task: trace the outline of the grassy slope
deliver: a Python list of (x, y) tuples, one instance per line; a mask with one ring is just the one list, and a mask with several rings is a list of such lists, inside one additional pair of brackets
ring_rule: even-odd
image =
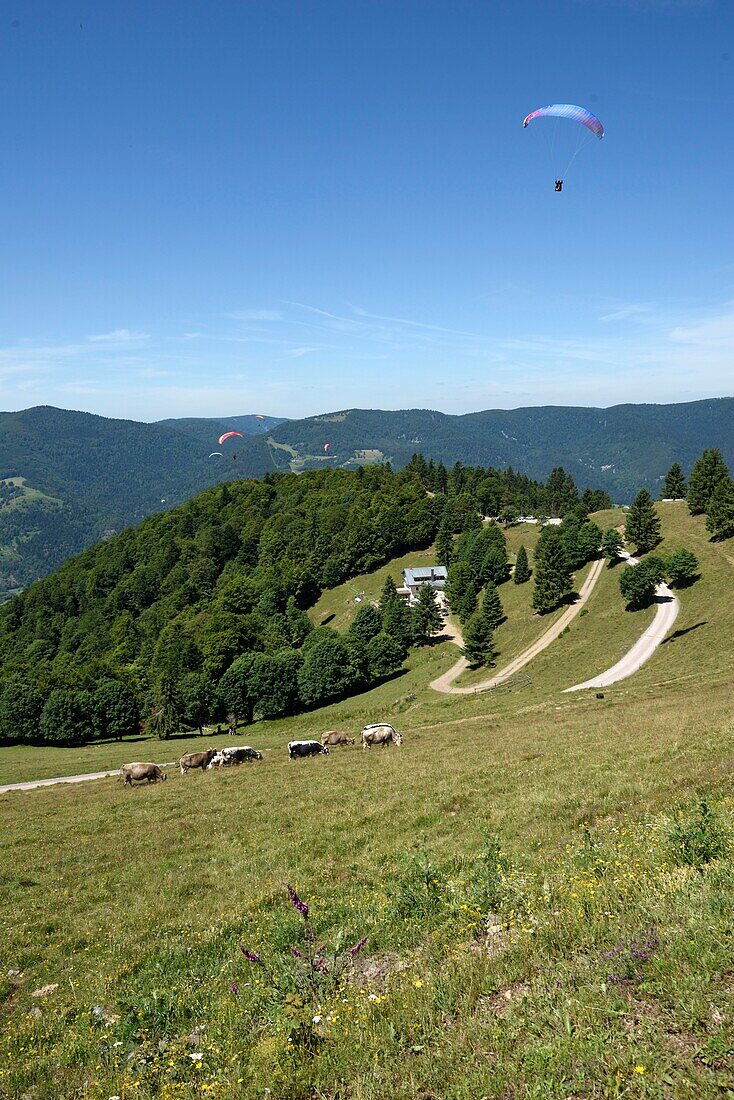
[[(288, 918), (278, 901), (285, 881), (294, 881), (320, 912), (356, 937), (367, 925), (374, 948), (405, 951), (408, 932), (395, 920), (379, 922), (380, 899), (404, 851), (424, 837), (435, 862), (464, 860), (481, 848), (480, 826), (494, 828), (529, 876), (555, 880), (564, 845), (582, 822), (620, 822), (634, 815), (661, 810), (692, 791), (729, 787), (734, 733), (731, 717), (732, 549), (707, 543), (703, 524), (675, 504), (660, 507), (671, 544), (689, 545), (700, 556), (703, 576), (682, 598), (674, 635), (636, 676), (607, 691), (602, 703), (591, 695), (561, 696), (566, 685), (589, 674), (601, 616), (587, 615), (533, 664), (532, 687), (508, 696), (439, 697), (423, 688), (456, 655), (451, 646), (416, 653), (407, 674), (365, 695), (293, 720), (256, 724), (245, 740), (272, 749), (261, 764), (221, 774), (172, 776), (166, 785), (129, 791), (114, 781), (0, 797), (3, 881), (0, 927), (9, 968), (22, 969), (14, 1018), (24, 1022), (6, 1042), (8, 1078), (32, 1097), (71, 1096), (97, 1038), (84, 1023), (92, 1004), (113, 1005), (124, 1053), (137, 1017), (154, 1036), (180, 1034), (200, 1019), (210, 1020), (207, 1079), (215, 1096), (255, 1096), (266, 1081), (278, 1098), (315, 1095), (294, 1083), (286, 1054), (262, 1062), (261, 1072), (238, 1085), (226, 1066), (252, 1075), (264, 1048), (246, 1071), (242, 1021), (225, 997), (230, 976), (247, 981), (235, 960), (237, 937), (267, 943)], [(493, 958), (460, 951), (456, 931), (447, 964), (422, 961), (425, 992), (405, 982), (383, 1014), (394, 1030), (382, 1031), (381, 1016), (339, 1039), (347, 1061), (341, 1069), (325, 1066), (323, 1096), (415, 1097), (421, 1087), (461, 1100), (487, 1095), (721, 1095), (717, 1062), (693, 1062), (693, 1048), (704, 1048), (714, 1026), (703, 1019), (709, 1002), (730, 1019), (731, 986), (721, 986), (733, 886), (723, 867), (715, 883), (708, 877), (685, 881), (682, 895), (665, 888), (655, 909), (646, 885), (638, 899), (631, 884), (615, 903), (616, 937), (635, 935), (653, 922), (667, 941), (652, 987), (620, 989), (612, 1003), (586, 962), (598, 956), (605, 939), (596, 918), (576, 916), (582, 953), (557, 930), (537, 958), (531, 944)], [(392, 719), (406, 735), (403, 749), (363, 753), (357, 748), (290, 765), (281, 746), (291, 737), (335, 726), (355, 729), (366, 719)], [(201, 1096), (190, 1061), (181, 1072), (182, 1089), (137, 1088), (127, 1062), (102, 1057), (91, 1096)], [(481, 997), (522, 982), (528, 1002), (477, 1026)], [(28, 993), (44, 983), (60, 983), (46, 1001), (34, 1001)], [(500, 1072), (485, 1051), (501, 1052), (510, 1077), (491, 1076)], [(409, 1029), (419, 1050), (410, 1059), (402, 1035)], [(21, 1042), (35, 1053), (32, 1067), (22, 1068)], [(200, 944), (200, 964), (186, 954), (186, 945)], [(349, 1093), (335, 1091), (341, 1073), (351, 1083)], [(646, 847), (633, 867), (641, 884)], [(418, 941), (419, 951), (438, 951), (437, 941)], [(692, 1046), (667, 1041), (670, 1035), (686, 1035)], [(43, 1006), (39, 1019), (21, 1014)]]

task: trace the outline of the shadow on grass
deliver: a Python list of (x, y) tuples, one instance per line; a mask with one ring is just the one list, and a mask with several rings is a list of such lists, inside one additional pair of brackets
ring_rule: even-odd
[(678, 639), (703, 626), (707, 625), (708, 621), (707, 620), (703, 620), (695, 624), (694, 624), (687, 628), (676, 630), (668, 637), (664, 639), (660, 644), (663, 645)]

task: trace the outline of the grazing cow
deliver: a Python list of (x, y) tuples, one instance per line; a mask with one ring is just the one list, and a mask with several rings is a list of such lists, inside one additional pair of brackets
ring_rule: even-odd
[(402, 742), (401, 734), (390, 724), (376, 724), (365, 726), (362, 731), (361, 739), (363, 750), (374, 745), (382, 745), (383, 747), (390, 743), (400, 746)]
[(198, 768), (205, 770), (219, 750), (215, 749), (207, 749), (207, 750), (184, 754), (180, 759), (179, 764), (182, 776), (186, 774), (188, 770)]
[(147, 780), (149, 782), (166, 781), (167, 776), (157, 764), (146, 762), (132, 762), (121, 767), (120, 774), (123, 779), (125, 784), (132, 786), (132, 780), (139, 781)]
[(208, 766), (209, 769), (221, 767), (226, 767), (239, 765), (246, 761), (259, 760), (263, 760), (263, 754), (257, 750), (249, 746), (223, 748), (214, 756)]
[(292, 760), (300, 757), (304, 757), (317, 754), (329, 754), (329, 748), (321, 745), (318, 741), (312, 740), (304, 740), (302, 741), (293, 741), (288, 744), (289, 758)]
[(349, 738), (345, 732), (341, 731), (328, 731), (321, 737), (321, 742), (322, 746), (351, 745), (355, 745), (355, 739)]

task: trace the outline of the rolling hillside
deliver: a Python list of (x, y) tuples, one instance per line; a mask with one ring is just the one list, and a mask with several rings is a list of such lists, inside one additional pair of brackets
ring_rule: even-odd
[[(252, 415), (220, 419), (189, 418), (145, 424), (44, 407), (0, 415), (0, 484), (23, 477), (26, 489), (41, 494), (10, 512), (0, 495), (0, 595), (52, 571), (70, 555), (147, 516), (179, 504), (208, 486), (242, 477), (260, 477), (271, 471), (359, 466), (387, 462), (400, 470), (416, 451), (450, 468), (456, 462), (500, 469), (509, 467), (544, 481), (555, 466), (563, 466), (579, 485), (605, 489), (618, 503), (628, 502), (640, 486), (657, 495), (662, 477), (676, 460), (687, 473), (703, 447), (719, 447), (729, 464), (734, 464), (734, 397), (672, 405), (621, 405), (608, 409), (550, 407), (487, 411), (456, 416), (429, 410), (345, 410), (299, 420), (257, 419)], [(208, 460), (219, 433), (227, 428), (242, 431), (247, 438), (226, 443), (223, 458)]]
[[(701, 580), (679, 592), (682, 608), (675, 629), (641, 672), (603, 694), (562, 695), (562, 688), (615, 658), (624, 633), (645, 629), (646, 614), (625, 612), (610, 568), (583, 618), (541, 655), (518, 690), (463, 697), (438, 697), (426, 685), (456, 658), (449, 642), (415, 649), (404, 676), (305, 715), (257, 722), (242, 732), (265, 756), (254, 766), (184, 777), (169, 767), (169, 782), (128, 791), (116, 779), (0, 796), (1, 850), (5, 856), (0, 911), (7, 963), (0, 989), (7, 1024), (0, 1038), (0, 1093), (63, 1100), (72, 1095), (258, 1099), (266, 1088), (275, 1100), (320, 1096), (361, 1100), (474, 1100), (478, 1097), (721, 1097), (731, 1092), (732, 1019), (731, 914), (734, 897), (734, 806), (731, 798), (733, 577), (730, 544), (710, 542), (703, 521), (680, 504), (662, 505), (663, 553), (685, 544), (701, 562)], [(210, 741), (188, 737), (165, 745), (152, 741), (52, 750), (17, 745), (0, 751), (19, 778), (45, 765), (67, 774), (136, 758), (166, 761)], [(388, 719), (405, 735), (402, 747), (366, 752), (347, 747), (310, 761), (288, 762), (287, 740)], [(354, 615), (353, 592), (378, 592), (381, 580), (375, 572), (356, 577), (314, 610), (315, 614)], [(319, 954), (313, 984), (304, 978), (310, 933), (285, 884), (306, 904)], [(334, 958), (354, 947), (343, 982), (328, 982)]]

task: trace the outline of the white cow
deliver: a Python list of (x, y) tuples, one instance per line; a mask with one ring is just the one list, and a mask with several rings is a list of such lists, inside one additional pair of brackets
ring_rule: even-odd
[(402, 738), (399, 732), (390, 724), (383, 723), (365, 726), (362, 731), (361, 738), (363, 750), (374, 745), (380, 745), (385, 746), (390, 743), (400, 746), (402, 742)]

